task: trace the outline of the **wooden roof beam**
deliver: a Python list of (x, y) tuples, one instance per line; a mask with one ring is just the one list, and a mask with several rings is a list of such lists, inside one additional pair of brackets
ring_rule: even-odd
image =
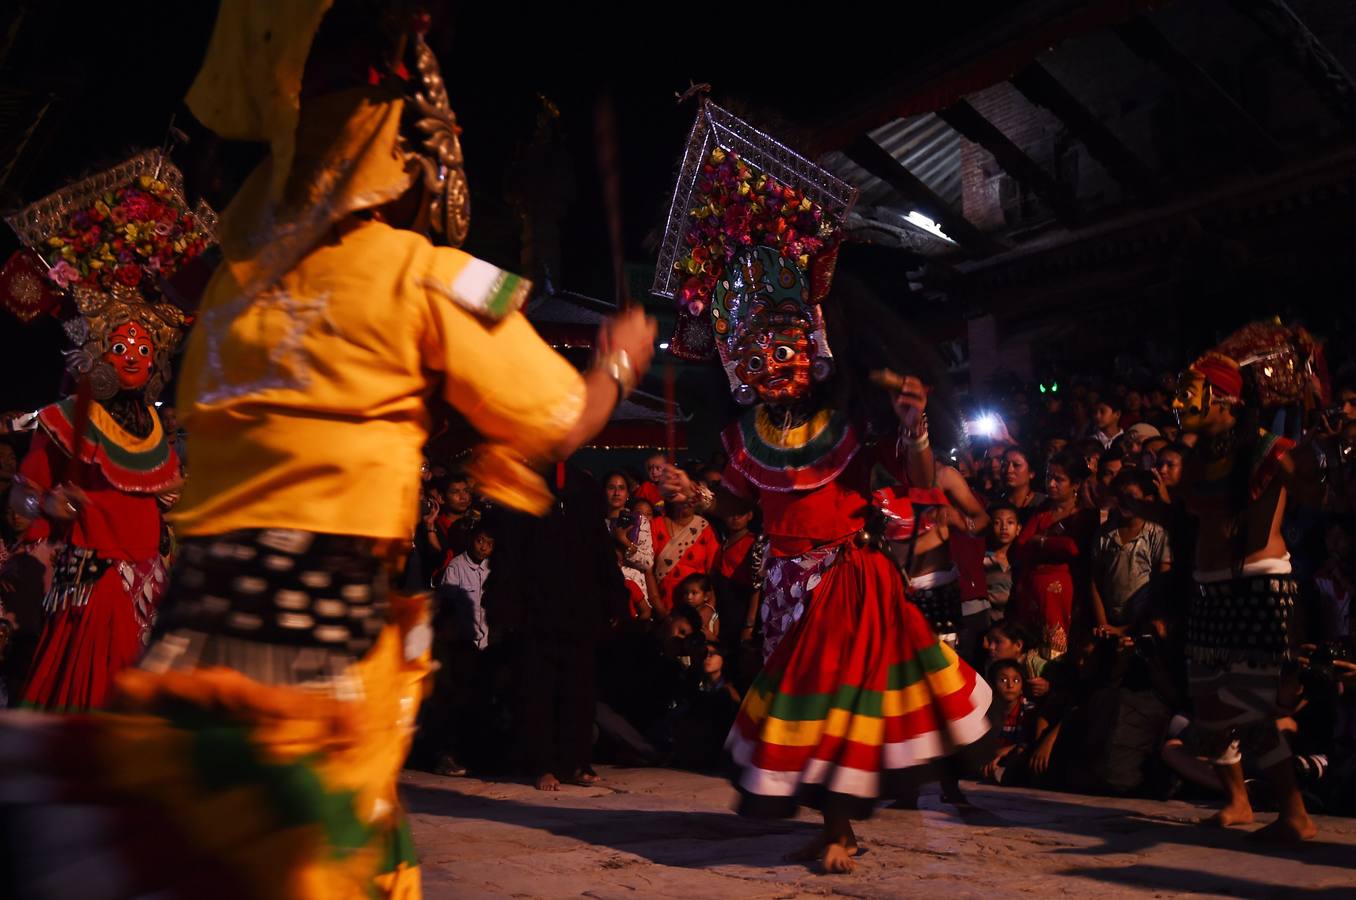
[(842, 150), (850, 160), (887, 184), (911, 203), (922, 213), (938, 223), (946, 235), (952, 238), (964, 252), (977, 256), (989, 255), (1003, 249), (1000, 245), (973, 225), (958, 211), (932, 190), (897, 159), (867, 135), (861, 135)]
[(1195, 62), (1175, 47), (1162, 32), (1147, 20), (1141, 17), (1114, 27), (1113, 32), (1134, 53), (1157, 66), (1172, 77), (1186, 90), (1201, 100), (1206, 110), (1215, 114), (1225, 128), (1232, 134), (1255, 168), (1265, 170), (1275, 168), (1282, 160), (1285, 152), (1272, 137), (1228, 92)]
[(1151, 170), (1039, 62), (1033, 62), (1011, 78), (1011, 84), (1032, 103), (1047, 109), (1060, 119), (1116, 181), (1146, 200), (1154, 199), (1160, 192), (1158, 182)]
[(1331, 53), (1284, 0), (1231, 0), (1233, 6), (1252, 20), (1277, 43), (1284, 47), (1292, 63), (1311, 84), (1324, 102), (1348, 130), (1356, 130), (1356, 82), (1337, 57)]
[(939, 117), (963, 136), (987, 150), (1007, 173), (1032, 191), (1046, 203), (1067, 227), (1077, 227), (1084, 217), (1068, 188), (1057, 181), (966, 101), (962, 100), (936, 112)]

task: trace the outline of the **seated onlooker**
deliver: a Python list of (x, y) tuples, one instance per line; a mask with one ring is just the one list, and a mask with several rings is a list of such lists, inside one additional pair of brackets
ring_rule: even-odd
[(1017, 761), (1028, 751), (1035, 736), (1036, 718), (1036, 706), (1023, 693), (1025, 678), (1022, 664), (1014, 659), (999, 659), (988, 668), (988, 679), (994, 691), (994, 700), (989, 711), (989, 719), (995, 735), (993, 756), (983, 768), (983, 777), (1002, 783), (1009, 764)]
[(1093, 551), (1091, 597), (1095, 632), (1101, 636), (1123, 636), (1149, 612), (1151, 589), (1159, 577), (1170, 570), (1172, 559), (1167, 533), (1160, 525), (1147, 521), (1136, 512), (1143, 502), (1154, 497), (1157, 493), (1150, 474), (1136, 470), (1125, 470), (1118, 475), (1112, 486), (1117, 511), (1115, 517), (1100, 529)]
[(1032, 639), (1023, 627), (1010, 620), (1006, 619), (992, 625), (985, 634), (983, 642), (990, 664), (1002, 660), (1015, 660), (1022, 666), (1024, 678), (1024, 688), (1028, 696), (1038, 700), (1048, 693), (1050, 684), (1043, 676), (1048, 661), (1032, 648)]
[(597, 724), (619, 761), (663, 764), (697, 768), (708, 767), (719, 763), (724, 740), (738, 710), (738, 695), (723, 676), (723, 660), (716, 646), (705, 641), (700, 613), (693, 607), (681, 603), (669, 616), (642, 632), (613, 642), (604, 648), (600, 660), (601, 682)]

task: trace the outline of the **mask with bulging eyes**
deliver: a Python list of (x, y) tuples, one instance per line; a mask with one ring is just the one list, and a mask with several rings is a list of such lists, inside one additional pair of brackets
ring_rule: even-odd
[(155, 350), (150, 334), (144, 327), (135, 322), (127, 322), (113, 329), (108, 338), (108, 346), (103, 358), (115, 371), (119, 385), (124, 389), (140, 389), (146, 385), (152, 373)]
[(812, 382), (811, 372), (810, 341), (806, 331), (796, 329), (759, 330), (747, 336), (741, 345), (736, 372), (741, 381), (752, 388), (763, 403), (782, 404), (803, 398), (810, 390)]

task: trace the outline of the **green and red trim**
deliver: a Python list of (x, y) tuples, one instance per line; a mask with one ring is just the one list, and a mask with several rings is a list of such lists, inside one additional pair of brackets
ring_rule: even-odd
[(832, 481), (840, 475), (856, 455), (861, 446), (855, 430), (845, 416), (836, 411), (822, 430), (803, 445), (791, 448), (774, 447), (762, 439), (756, 429), (756, 406), (722, 432), (722, 440), (733, 466), (753, 484), (764, 491), (783, 492), (815, 489)]
[(78, 452), (75, 448), (75, 397), (69, 397), (39, 410), (37, 421), (45, 433), (67, 453), (88, 464), (96, 465), (109, 483), (116, 489), (132, 493), (158, 493), (172, 487), (179, 478), (177, 457), (165, 435), (155, 444), (144, 450), (136, 450), (119, 443), (117, 437), (106, 432), (92, 419), (86, 423)]

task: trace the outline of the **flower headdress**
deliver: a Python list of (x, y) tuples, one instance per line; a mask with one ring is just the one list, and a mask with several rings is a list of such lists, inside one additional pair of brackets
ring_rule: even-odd
[[(32, 204), (6, 219), (26, 247), (7, 263), (3, 303), (25, 322), (45, 308), (57, 312), (60, 290), (69, 296), (74, 315), (63, 324), (68, 337), (79, 346), (66, 354), (68, 371), (78, 377), (89, 377), (95, 399), (108, 399), (118, 390), (118, 381), (110, 365), (102, 360), (111, 331), (128, 322), (140, 323), (155, 340), (154, 372), (144, 391), (149, 399), (155, 398), (168, 380), (170, 356), (184, 323), (184, 314), (160, 295), (167, 280), (213, 243), (214, 212), (204, 204), (190, 211), (184, 198), (181, 172), (158, 150), (151, 150), (68, 186)], [(32, 302), (43, 295), (57, 298), (46, 304)], [(30, 282), (40, 274), (48, 283), (37, 286)]]
[[(832, 370), (832, 355), (826, 339), (819, 304), (829, 290), (843, 223), (857, 195), (857, 190), (710, 101), (704, 99), (691, 132), (674, 193), (652, 292), (679, 302), (678, 325), (669, 350), (681, 358), (699, 360), (718, 352), (737, 400), (751, 402), (752, 394), (735, 373), (735, 352), (759, 312), (764, 318), (777, 306), (810, 336), (814, 378), (823, 380)], [(771, 279), (750, 278), (755, 265)]]
[(1251, 323), (1232, 333), (1214, 349), (1193, 362), (1190, 369), (1203, 377), (1214, 391), (1215, 400), (1237, 403), (1242, 401), (1245, 371), (1251, 372), (1257, 401), (1263, 408), (1300, 404), (1309, 406), (1326, 404), (1329, 392), (1325, 360), (1321, 344), (1301, 326), (1285, 326), (1279, 319)]

